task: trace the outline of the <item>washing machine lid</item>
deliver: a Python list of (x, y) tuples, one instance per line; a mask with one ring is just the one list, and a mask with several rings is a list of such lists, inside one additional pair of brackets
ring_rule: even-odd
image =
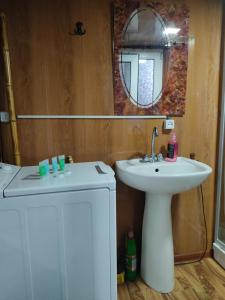
[(0, 164), (0, 198), (3, 198), (3, 193), (5, 188), (7, 187), (18, 172), (20, 169), (21, 168), (13, 165), (12, 165), (1, 163)]
[(50, 173), (49, 175), (41, 178), (38, 173), (38, 166), (22, 167), (18, 173), (9, 185), (5, 188), (4, 193), (4, 197), (8, 197), (49, 193), (70, 191), (79, 190), (98, 188), (107, 188), (111, 190), (115, 190), (115, 174), (113, 170), (109, 166), (102, 162), (96, 162), (81, 163), (71, 164), (66, 164), (65, 173), (60, 173), (56, 176)]

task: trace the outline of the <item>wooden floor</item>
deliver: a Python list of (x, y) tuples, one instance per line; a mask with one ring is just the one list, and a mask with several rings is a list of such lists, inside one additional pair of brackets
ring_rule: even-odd
[(128, 283), (118, 286), (118, 300), (156, 300), (160, 299), (179, 300), (225, 300), (225, 270), (220, 267), (212, 258), (206, 258), (200, 262), (196, 263), (177, 266), (175, 268), (175, 274), (176, 278), (174, 290), (170, 293), (166, 294), (161, 294), (155, 291), (150, 288), (139, 278), (136, 282), (132, 283)]

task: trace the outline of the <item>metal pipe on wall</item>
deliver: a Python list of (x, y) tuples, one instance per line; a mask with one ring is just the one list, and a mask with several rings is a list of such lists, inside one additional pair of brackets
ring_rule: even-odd
[(106, 115), (17, 115), (17, 119), (165, 119), (168, 117), (163, 115), (159, 116), (160, 115), (144, 116), (132, 115), (128, 116)]
[(10, 116), (10, 121), (12, 137), (14, 156), (15, 164), (17, 165), (21, 165), (21, 158), (19, 148), (19, 143), (17, 127), (17, 122), (15, 110), (15, 106), (13, 89), (11, 73), (10, 57), (9, 53), (8, 38), (7, 33), (6, 18), (5, 14), (1, 12), (0, 14), (1, 24), (1, 31), (2, 47), (5, 76), (5, 81), (6, 93), (8, 105)]

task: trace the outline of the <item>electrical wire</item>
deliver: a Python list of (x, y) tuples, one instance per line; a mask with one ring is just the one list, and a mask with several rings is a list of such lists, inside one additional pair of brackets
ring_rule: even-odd
[(175, 265), (181, 265), (190, 264), (194, 263), (199, 262), (203, 259), (205, 255), (207, 250), (208, 240), (208, 234), (206, 220), (205, 210), (204, 201), (204, 197), (203, 192), (202, 185), (199, 186), (200, 190), (201, 196), (202, 212), (204, 224), (205, 232), (205, 244), (204, 249), (200, 257), (201, 258), (199, 258), (195, 260), (190, 261), (182, 262), (175, 263)]

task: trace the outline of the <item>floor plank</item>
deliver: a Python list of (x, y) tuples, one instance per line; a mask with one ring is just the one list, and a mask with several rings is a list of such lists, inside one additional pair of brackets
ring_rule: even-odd
[(118, 285), (118, 295), (117, 300), (130, 300), (130, 298), (128, 290), (126, 284), (122, 284)]
[(225, 300), (225, 270), (211, 258), (206, 258), (199, 262), (190, 264), (178, 265), (175, 266), (175, 286), (174, 290), (170, 293), (166, 294), (159, 293), (150, 288), (145, 284), (141, 278), (139, 278), (134, 282), (128, 282), (125, 284), (118, 286), (118, 300)]

